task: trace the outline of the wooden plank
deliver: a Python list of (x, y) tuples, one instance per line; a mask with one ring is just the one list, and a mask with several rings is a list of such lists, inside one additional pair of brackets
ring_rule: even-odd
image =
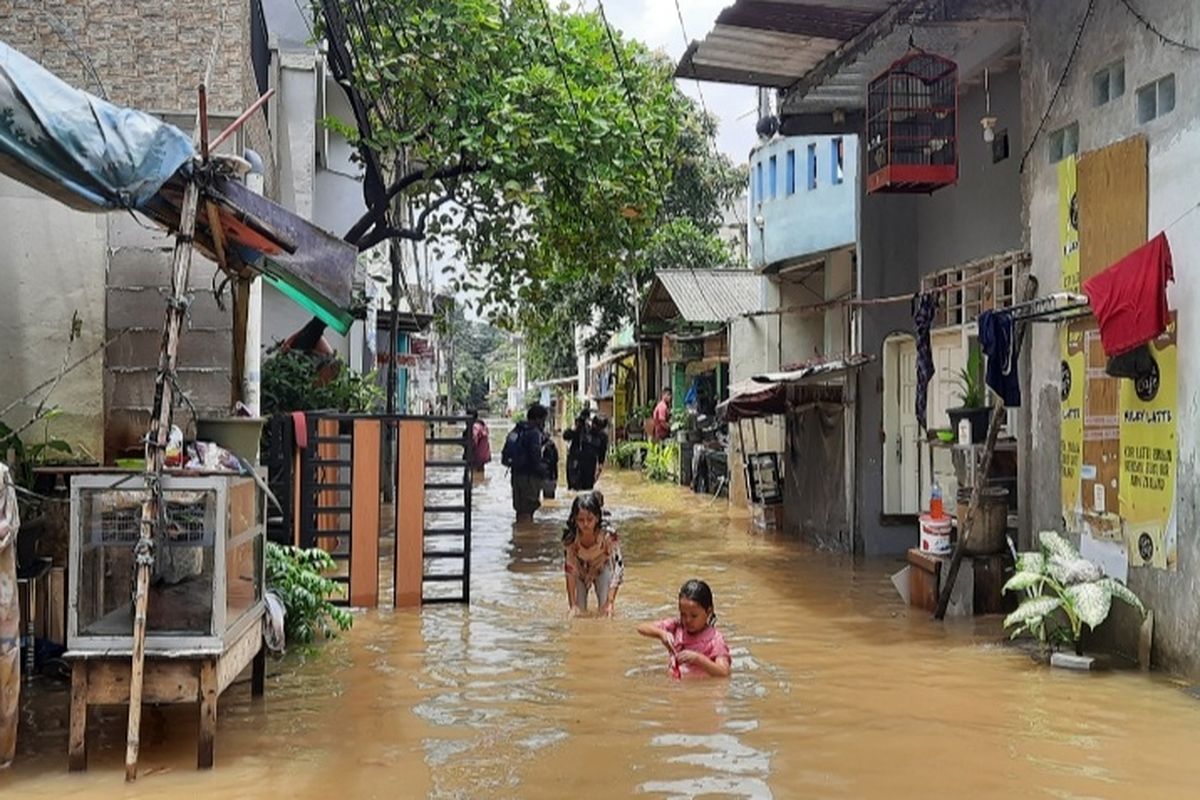
[(398, 422), (396, 524), (394, 608), (418, 607), (422, 601), (425, 456), (425, 433), (423, 423), (417, 419)]
[(87, 755), (86, 742), (88, 703), (88, 677), (89, 667), (86, 662), (75, 662), (72, 667), (72, 681), (69, 722), (69, 770), (74, 772), (87, 770)]
[(223, 692), (244, 669), (251, 664), (255, 656), (262, 648), (262, 630), (260, 617), (259, 623), (251, 624), (241, 636), (216, 660), (217, 666), (217, 672), (216, 679), (218, 692)]
[(1081, 156), (1077, 168), (1077, 191), (1079, 218), (1080, 276), (1085, 281), (1101, 272), (1147, 241), (1148, 221), (1148, 141), (1145, 136), (1138, 135)]
[(353, 486), (351, 498), (351, 548), (349, 597), (351, 606), (373, 608), (378, 607), (379, 593), (379, 559), (381, 462), (380, 458), (382, 426), (380, 420), (356, 420), (353, 424)]
[(214, 762), (216, 727), (217, 723), (217, 709), (219, 694), (217, 679), (217, 665), (211, 660), (201, 662), (199, 675), (200, 697), (197, 755), (197, 769), (207, 769), (212, 767)]
[[(145, 702), (170, 704), (196, 702), (199, 690), (196, 662), (182, 661), (164, 661), (152, 659), (145, 662), (142, 697)], [(88, 668), (87, 689), (88, 703), (92, 705), (116, 705), (129, 703), (130, 697), (130, 664), (122, 660), (98, 660), (86, 662)]]
[(293, 512), (292, 517), (293, 529), (292, 533), (293, 545), (297, 547), (301, 547), (301, 492), (302, 484), (301, 461), (301, 449), (295, 448), (293, 455), (293, 489), (292, 493), (293, 503)]
[(260, 647), (259, 652), (254, 656), (252, 670), (252, 682), (251, 691), (252, 697), (262, 697), (265, 693), (266, 661), (266, 647)]

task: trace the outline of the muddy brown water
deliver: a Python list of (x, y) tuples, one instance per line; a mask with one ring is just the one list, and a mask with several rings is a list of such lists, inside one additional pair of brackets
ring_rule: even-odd
[[(568, 503), (560, 494), (531, 525), (514, 528), (503, 471), (495, 465), (477, 493), (473, 605), (359, 613), (353, 631), (313, 651), (297, 652), (270, 664), (266, 700), (251, 701), (247, 684), (235, 685), (221, 699), (215, 770), (195, 772), (195, 713), (182, 707), (146, 713), (140, 780), (123, 785), (124, 710), (105, 710), (92, 718), (88, 773), (66, 772), (66, 688), (44, 681), (27, 693), (18, 761), (0, 780), (0, 795), (27, 798), (183, 797), (187, 794), (232, 798), (610, 798), (614, 797), (867, 798), (1178, 798), (1194, 796), (1200, 784), (1200, 705), (1170, 681), (1133, 672), (1085, 675), (1048, 670), (1002, 642), (996, 619), (941, 625), (903, 607), (887, 580), (895, 562), (861, 563), (748, 532), (746, 522), (678, 488), (646, 485), (632, 474), (605, 475), (602, 484), (622, 532), (627, 569), (615, 620), (567, 620), (558, 538)], [(635, 622), (672, 614), (678, 585), (691, 576), (705, 577), (714, 587), (720, 623), (735, 655), (731, 681), (671, 682), (662, 646), (635, 635)]]

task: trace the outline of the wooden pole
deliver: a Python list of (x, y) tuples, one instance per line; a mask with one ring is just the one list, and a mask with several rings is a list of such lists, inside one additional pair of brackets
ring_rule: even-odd
[[(126, 758), (126, 781), (136, 780), (140, 737), (141, 707), (144, 672), (146, 626), (149, 584), (154, 560), (154, 533), (165, 510), (162, 505), (161, 480), (171, 425), (179, 338), (186, 311), (186, 292), (188, 287), (199, 194), (199, 188), (194, 176), (186, 184), (173, 257), (171, 293), (168, 303), (160, 353), (151, 430), (148, 435), (145, 450), (147, 495), (142, 506), (140, 537), (135, 547), (136, 585), (134, 600), (134, 620)], [(198, 121), (198, 133), (208, 122), (201, 117)]]
[[(933, 617), (938, 620), (944, 619), (966, 546), (973, 529), (983, 488), (987, 480), (1005, 410), (1003, 399), (997, 395), (994, 403), (985, 444), (984, 456), (976, 475), (966, 518), (960, 530), (960, 535), (952, 556), (950, 568), (940, 592), (938, 604)], [(1016, 323), (1012, 334), (1016, 340), (1014, 347), (1018, 353), (1022, 350), (1026, 327), (1026, 323)], [(1033, 276), (1027, 277), (1023, 300), (1031, 300), (1036, 293), (1038, 284)], [(969, 456), (973, 461), (974, 453)]]

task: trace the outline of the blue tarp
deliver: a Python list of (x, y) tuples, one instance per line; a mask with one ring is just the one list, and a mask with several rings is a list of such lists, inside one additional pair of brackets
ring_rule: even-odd
[(172, 175), (196, 153), (192, 142), (180, 129), (143, 112), (120, 107), (71, 86), (13, 48), (0, 41), (0, 171), (78, 210), (91, 211), (140, 207), (149, 201)]

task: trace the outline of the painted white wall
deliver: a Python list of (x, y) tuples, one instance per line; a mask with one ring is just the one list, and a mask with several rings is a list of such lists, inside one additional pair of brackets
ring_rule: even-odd
[[(71, 363), (97, 349), (105, 338), (105, 282), (108, 240), (106, 215), (77, 212), (0, 174), (0, 286), (0, 410), (41, 383), (56, 376), (68, 352)], [(61, 413), (50, 425), (51, 435), (66, 440), (76, 451), (103, 458), (103, 356), (99, 353), (63, 378), (48, 402), (61, 408)], [(18, 426), (31, 417), (42, 394), (37, 394), (30, 405), (20, 405), (2, 419), (9, 425)], [(72, 315), (80, 316), (79, 337), (71, 344)], [(30, 430), (26, 437), (42, 436), (45, 429)]]

